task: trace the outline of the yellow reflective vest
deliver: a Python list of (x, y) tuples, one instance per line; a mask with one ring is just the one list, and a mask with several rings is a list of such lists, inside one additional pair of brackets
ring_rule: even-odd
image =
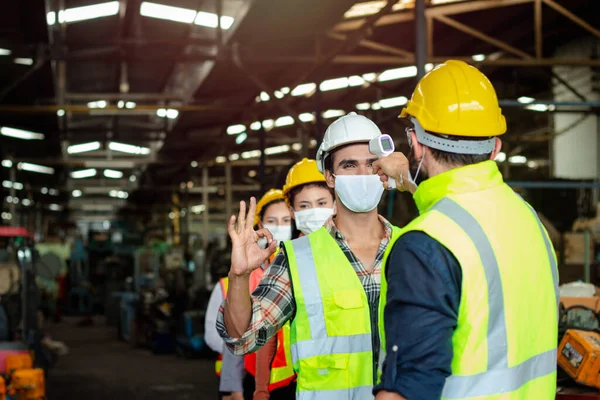
[[(457, 325), (452, 339), (453, 347), (452, 374), (446, 381), (442, 395), (444, 399), (550, 400), (555, 398), (556, 382), (556, 357), (558, 318), (558, 275), (555, 254), (547, 234), (533, 209), (504, 182), (495, 162), (487, 161), (445, 172), (421, 183), (413, 196), (421, 215), (402, 230), (402, 234), (412, 231), (422, 231), (443, 245), (455, 256), (461, 267), (462, 275), (461, 297)], [(379, 317), (382, 348), (386, 348), (383, 316), (388, 284), (383, 273)]]
[[(373, 344), (371, 325), (371, 315), (369, 303), (363, 287), (354, 269), (341, 248), (324, 227), (308, 235), (284, 244), (289, 266), (296, 307), (296, 314), (291, 325), (291, 349), (294, 368), (297, 373), (297, 400), (356, 400), (371, 399), (374, 379)], [(392, 246), (387, 247), (383, 262), (384, 264)], [(399, 229), (393, 228), (392, 239), (399, 233)]]

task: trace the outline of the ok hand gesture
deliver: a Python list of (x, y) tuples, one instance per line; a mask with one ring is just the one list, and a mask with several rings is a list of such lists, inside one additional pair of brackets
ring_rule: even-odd
[[(256, 201), (254, 197), (251, 197), (248, 213), (246, 215), (246, 203), (241, 200), (239, 213), (236, 227), (236, 216), (232, 214), (228, 226), (228, 232), (232, 242), (231, 268), (230, 273), (237, 277), (249, 276), (252, 271), (258, 268), (272, 255), (275, 250), (277, 245), (277, 241), (273, 240), (272, 234), (266, 229), (254, 230), (253, 224), (256, 208)], [(266, 238), (268, 245), (266, 249), (261, 249), (258, 244), (259, 238)]]

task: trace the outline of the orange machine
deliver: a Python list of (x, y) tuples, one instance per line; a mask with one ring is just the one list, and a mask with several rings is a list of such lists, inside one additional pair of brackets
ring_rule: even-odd
[(0, 376), (0, 400), (6, 400), (6, 385), (4, 380), (2, 376)]
[(16, 370), (27, 369), (31, 369), (33, 366), (33, 360), (31, 354), (17, 354), (11, 355), (6, 357), (5, 361), (6, 367), (6, 372), (11, 376)]
[(17, 400), (41, 400), (45, 399), (45, 386), (44, 373), (42, 369), (21, 369), (14, 372), (11, 379), (10, 387), (11, 395), (13, 392), (15, 396), (10, 398), (14, 398)]
[(600, 388), (600, 333), (569, 329), (565, 334), (559, 346), (558, 353), (558, 363), (564, 371), (571, 376), (574, 380), (583, 385)]

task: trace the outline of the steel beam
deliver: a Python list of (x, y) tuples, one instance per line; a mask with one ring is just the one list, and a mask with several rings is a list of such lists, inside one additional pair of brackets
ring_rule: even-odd
[(543, 32), (542, 25), (543, 21), (542, 16), (542, 4), (543, 0), (535, 0), (534, 9), (534, 19), (535, 39), (536, 59), (543, 59)]
[(425, 0), (415, 0), (415, 7), (414, 11), (415, 15), (415, 41), (416, 39), (415, 47), (416, 49), (415, 54), (415, 58), (417, 70), (417, 79), (420, 80), (425, 74), (425, 60), (427, 57), (427, 43), (426, 39), (427, 33), (427, 28), (426, 24), (427, 22), (425, 13), (426, 9)]
[[(55, 158), (20, 158), (13, 161), (16, 163), (23, 162), (36, 163), (34, 164), (53, 166), (61, 165), (86, 168), (86, 164), (102, 162), (101, 160), (87, 158), (62, 160)], [(130, 163), (137, 165), (187, 165), (190, 163), (190, 159), (150, 159), (141, 157), (139, 158), (119, 158), (119, 162)], [(232, 167), (258, 167), (261, 161), (257, 158), (243, 160), (231, 161)], [(290, 158), (283, 159), (266, 159), (266, 166), (287, 166), (296, 161), (298, 161)], [(204, 164), (209, 167), (220, 167), (224, 165), (216, 163), (212, 160), (198, 161), (199, 165)]]
[[(532, 2), (534, 0), (488, 0), (484, 1), (473, 1), (461, 3), (445, 4), (436, 6), (428, 7), (426, 11), (427, 16), (447, 15), (460, 14), (476, 11), (523, 4)], [(412, 21), (414, 18), (414, 13), (410, 10), (384, 16), (375, 23), (375, 27), (395, 24)], [(343, 32), (360, 29), (365, 22), (366, 18), (360, 18), (349, 21), (341, 22), (334, 27), (332, 31)]]
[[(373, 50), (379, 51), (383, 53), (403, 57), (409, 57), (414, 56), (412, 52), (399, 48), (380, 43), (365, 39), (362, 39), (358, 44), (359, 46)], [(330, 32), (326, 34), (329, 37), (336, 40), (343, 41), (347, 40), (347, 36), (336, 32)]]
[(69, 101), (92, 101), (96, 100), (117, 101), (121, 100), (128, 101), (181, 101), (182, 99), (178, 96), (174, 94), (164, 93), (80, 93), (70, 92), (65, 94), (65, 99)]
[(572, 21), (573, 22), (589, 32), (594, 35), (598, 38), (600, 38), (600, 30), (594, 27), (561, 5), (552, 0), (543, 0), (545, 4), (546, 4)]

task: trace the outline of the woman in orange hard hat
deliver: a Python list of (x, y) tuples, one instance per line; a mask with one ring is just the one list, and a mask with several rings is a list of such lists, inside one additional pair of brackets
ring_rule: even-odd
[[(334, 214), (334, 199), (332, 190), (327, 186), (324, 176), (319, 171), (315, 161), (305, 158), (293, 166), (287, 174), (286, 182), (283, 188), (283, 194), (289, 210), (293, 213), (295, 226), (300, 232), (300, 236), (307, 235), (320, 228)], [(289, 322), (262, 348), (256, 354), (256, 373), (255, 378), (256, 388), (254, 400), (295, 400), (295, 374), (284, 379), (273, 379), (279, 373), (276, 369), (283, 365), (291, 365), (289, 349)], [(259, 275), (262, 277), (262, 270)], [(253, 283), (257, 286), (258, 282)]]

